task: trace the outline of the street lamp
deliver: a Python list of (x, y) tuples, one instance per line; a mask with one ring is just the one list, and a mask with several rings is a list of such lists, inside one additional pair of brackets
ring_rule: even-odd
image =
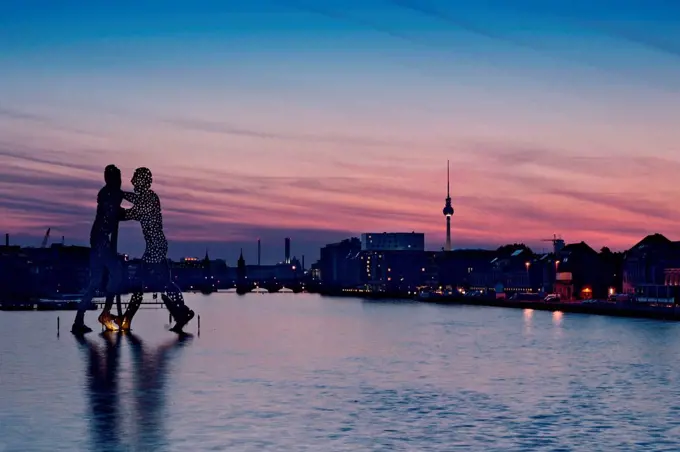
[(527, 285), (530, 290), (531, 288), (531, 283), (530, 279), (529, 270), (531, 264), (528, 260), (525, 264), (527, 272)]

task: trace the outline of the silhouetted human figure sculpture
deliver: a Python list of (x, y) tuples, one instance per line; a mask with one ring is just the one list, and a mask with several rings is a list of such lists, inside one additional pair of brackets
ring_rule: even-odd
[(83, 323), (85, 311), (90, 307), (95, 293), (102, 285), (105, 269), (108, 273), (106, 288), (106, 305), (98, 320), (109, 329), (117, 329), (110, 312), (116, 294), (119, 290), (122, 274), (122, 265), (111, 243), (111, 235), (118, 222), (121, 212), (122, 195), (121, 186), (121, 172), (115, 165), (109, 165), (105, 168), (104, 177), (106, 185), (98, 192), (96, 217), (92, 226), (90, 238), (90, 282), (85, 294), (78, 305), (77, 313), (71, 331), (76, 334), (83, 334), (93, 331)]
[(181, 333), (183, 327), (194, 317), (194, 312), (185, 305), (181, 291), (171, 279), (170, 269), (167, 258), (168, 244), (163, 231), (163, 223), (160, 200), (156, 193), (151, 190), (152, 175), (149, 169), (141, 167), (136, 170), (131, 181), (135, 193), (123, 192), (123, 198), (133, 204), (132, 208), (123, 211), (123, 220), (135, 220), (140, 222), (145, 240), (146, 246), (142, 259), (141, 272), (142, 287), (137, 289), (133, 295), (126, 311), (117, 321), (122, 329), (129, 329), (132, 319), (142, 303), (144, 289), (160, 293), (166, 307), (176, 322), (175, 326), (170, 330)]

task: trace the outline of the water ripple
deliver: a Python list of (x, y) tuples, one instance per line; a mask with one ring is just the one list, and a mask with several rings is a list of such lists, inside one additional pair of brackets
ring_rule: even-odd
[(556, 323), (550, 313), (489, 308), (432, 306), (410, 303), (364, 303), (352, 299), (332, 300), (302, 295), (278, 295), (274, 298), (214, 294), (209, 297), (188, 296), (187, 301), (202, 317), (203, 331), (190, 340), (180, 342), (162, 327), (167, 318), (162, 311), (139, 311), (134, 338), (91, 335), (87, 344), (79, 344), (68, 332), (56, 337), (56, 316), (69, 317), (71, 313), (0, 313), (0, 450), (117, 450), (353, 451), (456, 451), (599, 451), (680, 450), (680, 388), (674, 385), (680, 375), (680, 350), (670, 346), (680, 340), (680, 324), (566, 314)]

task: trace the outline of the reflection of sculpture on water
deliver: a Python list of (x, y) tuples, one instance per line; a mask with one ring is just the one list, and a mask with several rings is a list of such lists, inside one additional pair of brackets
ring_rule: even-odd
[(87, 372), (87, 378), (89, 401), (92, 417), (88, 423), (92, 431), (93, 449), (100, 450), (117, 450), (120, 446), (120, 439), (119, 435), (120, 425), (118, 399), (118, 374), (121, 336), (110, 333), (102, 333), (106, 343), (104, 351), (91, 341), (80, 335), (75, 336), (79, 343), (86, 348), (88, 353)]
[[(165, 394), (165, 384), (167, 377), (167, 363), (172, 351), (186, 344), (192, 336), (187, 334), (181, 335), (169, 342), (153, 348), (147, 348), (138, 337), (130, 333), (105, 332), (101, 334), (106, 343), (104, 349), (82, 336), (77, 337), (78, 342), (85, 347), (88, 353), (87, 374), (89, 405), (92, 417), (88, 422), (91, 430), (93, 450), (128, 450), (131, 445), (125, 445), (127, 439), (132, 441), (134, 450), (154, 450), (167, 441), (163, 426)], [(123, 335), (128, 340), (133, 357), (134, 403), (131, 422), (135, 429), (134, 435), (128, 435), (123, 430), (120, 412), (119, 376), (120, 346)]]
[(165, 394), (165, 384), (167, 379), (168, 361), (172, 351), (186, 344), (192, 336), (188, 334), (182, 334), (170, 342), (149, 350), (137, 336), (130, 334), (129, 337), (133, 356), (134, 376), (135, 416), (133, 423), (137, 429), (135, 437), (135, 445), (138, 450), (153, 450), (168, 440), (163, 428)]

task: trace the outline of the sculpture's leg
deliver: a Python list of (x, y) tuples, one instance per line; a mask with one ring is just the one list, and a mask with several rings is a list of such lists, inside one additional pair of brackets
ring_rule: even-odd
[[(119, 330), (119, 326), (110, 312), (113, 306), (114, 299), (118, 299), (120, 305), (120, 296), (122, 276), (123, 270), (122, 265), (115, 252), (111, 249), (106, 258), (105, 264), (108, 270), (108, 279), (106, 287), (106, 300), (105, 305), (100, 315), (98, 320), (108, 331), (115, 331)], [(119, 306), (119, 312), (123, 310)]]
[(91, 307), (93, 298), (97, 289), (99, 288), (103, 278), (103, 272), (104, 268), (101, 249), (95, 248), (90, 251), (90, 279), (88, 287), (83, 297), (79, 303), (77, 309), (77, 311), (72, 328), (72, 332), (75, 334), (81, 334), (90, 332), (93, 330), (84, 324), (84, 317), (86, 310)]
[(119, 317), (122, 316), (123, 311), (122, 310), (122, 305), (121, 296), (122, 295), (118, 294), (116, 296), (116, 302), (118, 315)]
[(175, 326), (171, 327), (171, 331), (181, 332), (183, 328), (195, 315), (194, 311), (187, 307), (184, 303), (182, 293), (176, 285), (172, 284), (166, 293), (161, 295), (162, 298), (166, 306), (171, 313), (176, 322)]
[(113, 303), (115, 296), (111, 294), (107, 294), (105, 305), (98, 319), (99, 322), (109, 331), (119, 331), (119, 325), (115, 322), (116, 318), (110, 312), (113, 306)]
[(131, 326), (131, 321), (141, 305), (143, 300), (143, 292), (135, 292), (132, 296), (127, 308), (126, 312), (120, 317), (116, 317), (116, 322), (122, 330), (129, 330)]
[(167, 308), (176, 322), (175, 326), (170, 330), (177, 332), (181, 332), (184, 326), (194, 317), (195, 313), (185, 305), (182, 293), (178, 286), (172, 281), (171, 273), (169, 267), (166, 262), (164, 271), (166, 291), (161, 296)]

